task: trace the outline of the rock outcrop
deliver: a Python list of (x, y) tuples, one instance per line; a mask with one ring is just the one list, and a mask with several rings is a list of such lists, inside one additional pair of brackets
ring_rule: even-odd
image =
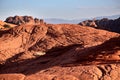
[[(36, 79), (45, 80), (119, 80), (120, 78), (120, 64), (119, 66), (120, 59), (119, 54), (120, 56), (120, 34), (103, 30), (100, 30), (89, 27), (81, 27), (80, 25), (70, 24), (55, 24), (57, 25), (49, 24), (41, 24), (35, 25), (21, 24), (20, 26), (12, 28), (12, 29), (5, 31), (0, 31), (0, 79), (3, 80), (38, 80)], [(35, 22), (39, 22), (39, 20), (35, 18)], [(43, 23), (43, 20), (41, 20), (41, 23)]]
[(35, 18), (35, 19), (31, 16), (16, 16), (12, 17), (8, 17), (5, 21), (5, 22), (14, 24), (18, 25), (25, 24), (33, 25), (31, 24), (44, 24), (44, 23), (43, 19), (41, 19)]
[(54, 48), (55, 47), (59, 47), (71, 45), (76, 44), (82, 44), (85, 46), (83, 47), (94, 46), (100, 44), (106, 40), (110, 39), (111, 38), (120, 35), (118, 34), (109, 32), (101, 30), (97, 30), (92, 28), (86, 27), (82, 27), (78, 25), (66, 25), (68, 24), (54, 25), (50, 24), (46, 25), (42, 24), (44, 25), (22, 25), (14, 28), (7, 31), (1, 31), (0, 38), (0, 56), (1, 56), (0, 60), (1, 62), (4, 61), (9, 58), (13, 56), (22, 52), (30, 52), (30, 55), (32, 55), (37, 52), (42, 51), (42, 52), (46, 52), (50, 49)]
[(106, 18), (104, 18), (100, 20), (87, 20), (79, 23), (79, 25), (86, 26), (94, 27), (95, 28), (107, 30), (115, 32), (120, 33), (120, 18), (114, 20), (110, 20)]

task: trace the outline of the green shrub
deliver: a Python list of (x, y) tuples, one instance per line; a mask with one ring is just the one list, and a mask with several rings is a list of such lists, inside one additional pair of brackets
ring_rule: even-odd
[(11, 28), (11, 26), (7, 24), (4, 24), (3, 27), (6, 28)]

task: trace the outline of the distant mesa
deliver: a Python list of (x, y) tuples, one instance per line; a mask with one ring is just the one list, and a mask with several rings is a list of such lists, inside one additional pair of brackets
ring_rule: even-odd
[(18, 25), (25, 24), (30, 24), (28, 25), (35, 24), (44, 24), (44, 20), (42, 19), (34, 18), (31, 16), (15, 16), (13, 17), (8, 17), (5, 21), (5, 22), (14, 24)]
[(114, 19), (114, 20), (106, 18), (105, 18), (98, 20), (93, 19), (95, 20), (86, 20), (82, 22), (79, 23), (79, 25), (86, 26), (94, 27), (95, 28), (107, 30), (115, 32), (120, 33), (120, 16), (118, 19)]

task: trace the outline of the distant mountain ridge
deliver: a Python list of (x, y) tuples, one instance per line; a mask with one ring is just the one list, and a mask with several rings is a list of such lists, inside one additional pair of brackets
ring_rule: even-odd
[[(90, 20), (94, 18), (88, 18), (74, 19), (69, 20), (65, 19), (55, 18), (49, 18), (47, 19), (48, 18), (44, 19), (46, 21), (44, 22), (55, 24), (67, 23), (70, 24), (78, 24), (80, 22), (90, 19)], [(108, 16), (106, 16), (95, 17), (95, 19), (100, 19), (105, 18), (112, 19), (116, 19), (120, 17), (120, 14), (116, 15)]]
[(49, 19), (45, 19), (44, 18), (45, 22), (55, 24), (67, 23), (68, 24), (76, 24), (80, 22), (80, 21), (84, 21), (86, 19), (76, 19), (70, 20), (57, 18), (47, 18)]
[(104, 16), (96, 17), (96, 19), (108, 18), (109, 19), (116, 19), (120, 17), (120, 14), (116, 15), (108, 16)]

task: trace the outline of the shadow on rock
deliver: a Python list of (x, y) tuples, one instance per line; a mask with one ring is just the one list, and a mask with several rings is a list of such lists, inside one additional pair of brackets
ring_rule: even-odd
[[(120, 58), (118, 58), (119, 55), (120, 57), (120, 51), (119, 53), (120, 47), (120, 37), (118, 37), (109, 40), (100, 45), (91, 47), (85, 48), (80, 44), (71, 45), (64, 47), (56, 47), (51, 49), (46, 52), (47, 54), (33, 59), (21, 60), (17, 60), (19, 56), (23, 54), (23, 53), (18, 54), (7, 60), (4, 64), (0, 65), (0, 74), (7, 73), (22, 73), (26, 75), (28, 75), (33, 74), (45, 69), (50, 68), (54, 66), (63, 66), (61, 67), (74, 66), (79, 65), (83, 66), (99, 64), (107, 64), (120, 63)], [(117, 57), (115, 57), (116, 55)], [(112, 56), (114, 57), (111, 57)]]

